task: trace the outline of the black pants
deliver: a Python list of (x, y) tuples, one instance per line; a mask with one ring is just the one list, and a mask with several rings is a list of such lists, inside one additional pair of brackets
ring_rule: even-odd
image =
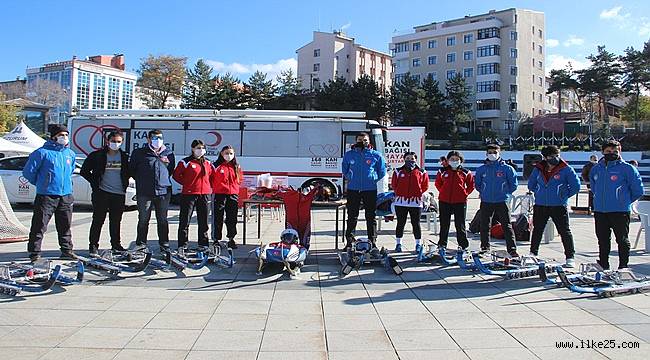
[(590, 188), (590, 184), (587, 184), (588, 194), (588, 206), (590, 211), (593, 211), (593, 205), (594, 195)]
[(554, 223), (557, 230), (561, 237), (564, 249), (566, 259), (574, 258), (575, 250), (573, 237), (570, 228), (568, 211), (565, 206), (543, 206), (535, 205), (533, 213), (533, 231), (531, 237), (531, 243), (530, 252), (534, 254), (538, 254), (539, 248), (548, 219), (551, 218)]
[(178, 231), (178, 247), (186, 246), (188, 242), (189, 227), (194, 210), (196, 209), (198, 228), (198, 246), (209, 246), (208, 235), (209, 199), (210, 195), (204, 194), (182, 194), (180, 200), (179, 228)]
[(124, 211), (125, 195), (111, 193), (101, 190), (97, 190), (92, 192), (92, 197), (93, 213), (89, 236), (89, 248), (98, 248), (102, 229), (107, 213), (109, 217), (109, 229), (111, 248), (121, 248), (121, 239), (120, 232), (122, 216)]
[(514, 240), (514, 236), (510, 216), (510, 212), (505, 202), (501, 203), (491, 203), (481, 202), (480, 207), (480, 226), (481, 248), (489, 247), (491, 217), (494, 216), (497, 221), (501, 224), (503, 229), (508, 252), (516, 250), (516, 244)]
[(406, 224), (407, 216), (410, 216), (414, 237), (416, 239), (421, 239), (421, 228), (420, 223), (421, 213), (422, 207), (415, 207), (395, 206), (395, 211), (397, 220), (396, 231), (396, 238), (403, 238), (404, 229)]
[(166, 195), (153, 196), (137, 195), (138, 219), (136, 245), (146, 245), (150, 219), (152, 210), (155, 210), (156, 214), (158, 241), (161, 248), (169, 248), (169, 227), (167, 218), (169, 205), (171, 197), (171, 189), (169, 189)]
[(346, 236), (347, 237), (355, 234), (358, 219), (361, 202), (363, 202), (367, 227), (367, 237), (373, 241), (376, 241), (376, 206), (377, 190), (363, 191), (347, 190), (347, 202), (346, 206), (348, 214)]
[(618, 247), (619, 263), (619, 268), (624, 268), (628, 266), (630, 249), (629, 234), (630, 212), (611, 212), (607, 213), (599, 212), (594, 212), (595, 224), (595, 229), (599, 247), (599, 257), (600, 263), (604, 268), (609, 268), (609, 254), (611, 250), (611, 230), (613, 230)]
[(237, 227), (236, 229), (238, 210), (238, 194), (214, 194), (213, 217), (213, 227), (212, 236), (215, 241), (220, 241), (222, 238), (222, 233), (224, 222), (224, 214), (225, 216), (225, 223), (227, 232), (225, 236), (229, 239), (233, 239), (237, 234)]
[(466, 231), (466, 211), (467, 203), (458, 203), (454, 204), (443, 202), (439, 202), (440, 232), (438, 245), (442, 247), (446, 247), (448, 242), (448, 235), (450, 227), (450, 220), (453, 213), (456, 232), (456, 236), (458, 244), (461, 248), (465, 249), (469, 247)]
[(57, 196), (53, 195), (42, 195), (38, 194), (35, 199), (31, 226), (30, 230), (27, 250), (32, 254), (39, 254), (41, 251), (41, 246), (44, 234), (47, 230), (48, 224), (54, 214), (59, 245), (62, 252), (71, 251), (73, 248), (71, 228), (73, 203), (74, 199), (72, 195)]

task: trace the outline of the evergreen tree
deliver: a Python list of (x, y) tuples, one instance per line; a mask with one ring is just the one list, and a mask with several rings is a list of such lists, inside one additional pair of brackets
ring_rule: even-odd
[(425, 92), (420, 86), (419, 80), (407, 73), (403, 79), (394, 85), (390, 102), (394, 120), (400, 125), (423, 125), (425, 122), (425, 117), (428, 110), (428, 104), (425, 98)]
[(267, 108), (271, 109), (292, 110), (304, 110), (307, 98), (301, 88), (301, 84), (300, 80), (291, 69), (283, 71), (277, 76), (276, 80), (278, 84), (277, 89), (277, 96), (268, 104)]
[(215, 84), (214, 93), (210, 100), (210, 108), (219, 109), (232, 109), (245, 108), (243, 93), (244, 93), (244, 88), (239, 79), (236, 78), (229, 73), (222, 75), (217, 75), (214, 80)]
[(632, 46), (625, 50), (625, 55), (620, 57), (622, 65), (623, 76), (621, 85), (625, 95), (633, 97), (627, 105), (633, 104), (635, 108), (633, 119), (636, 131), (639, 131), (639, 116), (640, 100), (641, 93), (644, 88), (650, 88), (650, 62), (645, 59), (643, 53), (634, 49)]
[(214, 96), (215, 84), (212, 74), (213, 70), (208, 64), (201, 59), (199, 59), (193, 69), (187, 69), (187, 75), (183, 90), (182, 108), (193, 109), (205, 109), (210, 107), (210, 99)]
[(567, 68), (563, 69), (557, 69), (551, 70), (550, 74), (551, 82), (546, 94), (550, 94), (557, 91), (558, 99), (558, 115), (560, 115), (562, 111), (562, 94), (566, 91), (570, 89), (575, 89), (577, 86), (577, 81), (572, 77), (571, 68)]
[(470, 93), (464, 77), (458, 74), (447, 81), (445, 87), (447, 95), (448, 109), (448, 122), (450, 126), (450, 137), (452, 146), (455, 146), (458, 141), (459, 124), (467, 126), (471, 118), (471, 104), (469, 103)]
[(607, 132), (609, 129), (609, 121), (607, 111), (603, 111), (606, 107), (607, 102), (613, 97), (621, 93), (618, 86), (621, 72), (621, 67), (617, 57), (612, 53), (606, 50), (605, 46), (597, 46), (597, 54), (592, 54), (587, 57), (592, 63), (590, 67), (578, 73), (582, 75), (583, 85), (587, 85), (587, 89), (597, 95), (599, 113)]
[(426, 132), (432, 139), (438, 139), (441, 134), (445, 132), (445, 117), (447, 110), (445, 102), (446, 100), (444, 95), (441, 91), (439, 82), (430, 75), (428, 75), (423, 82), (422, 86), (424, 98), (427, 104), (427, 108), (425, 119)]
[(250, 90), (250, 102), (249, 106), (256, 109), (264, 109), (273, 99), (278, 88), (273, 84), (272, 80), (267, 80), (267, 75), (258, 70), (250, 77), (247, 88)]
[(315, 105), (317, 110), (330, 111), (348, 111), (353, 110), (351, 102), (351, 97), (352, 87), (343, 77), (337, 77), (334, 81), (330, 81), (322, 86), (315, 93)]
[(366, 118), (376, 120), (383, 123), (386, 117), (387, 109), (387, 103), (386, 99), (381, 92), (378, 84), (374, 79), (367, 75), (362, 75), (358, 80), (354, 81), (350, 89), (350, 109), (356, 111), (362, 111), (366, 113)]

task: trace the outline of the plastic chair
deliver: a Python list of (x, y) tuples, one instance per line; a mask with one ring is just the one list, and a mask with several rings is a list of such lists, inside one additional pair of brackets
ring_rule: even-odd
[(636, 206), (636, 210), (641, 220), (641, 222), (636, 238), (633, 248), (637, 248), (640, 238), (641, 232), (645, 230), (645, 248), (646, 252), (650, 250), (650, 201), (638, 201)]

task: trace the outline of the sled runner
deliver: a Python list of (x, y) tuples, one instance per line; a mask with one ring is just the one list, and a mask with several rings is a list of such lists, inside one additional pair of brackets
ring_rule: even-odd
[(381, 264), (387, 269), (391, 270), (397, 275), (401, 275), (403, 270), (395, 259), (389, 255), (387, 250), (385, 248), (377, 249), (368, 238), (355, 238), (352, 242), (351, 246), (339, 253), (339, 259), (342, 266), (341, 273), (343, 276), (347, 276), (352, 270), (357, 270), (365, 264), (370, 265)]
[[(30, 273), (31, 273), (33, 277), (48, 277), (51, 271), (50, 262), (49, 260), (40, 260), (35, 263), (26, 264), (13, 262), (8, 266), (10, 267), (12, 276), (25, 276)], [(76, 269), (76, 277), (72, 277), (65, 274), (62, 270), (57, 278), (56, 282), (65, 285), (77, 284), (83, 282), (85, 267), (82, 261), (77, 261), (74, 265)]]
[(567, 275), (562, 267), (556, 267), (556, 272), (563, 286), (574, 292), (582, 294), (584, 293), (595, 294), (601, 297), (611, 297), (620, 294), (630, 294), (639, 293), (650, 290), (650, 277), (641, 277), (637, 275), (629, 269), (609, 270), (603, 270), (598, 264), (582, 264), (580, 270), (580, 274)]
[(62, 270), (61, 265), (56, 265), (54, 269), (50, 269), (50, 262), (47, 261), (40, 264), (40, 271), (36, 272), (33, 267), (28, 270), (24, 270), (11, 264), (0, 266), (0, 293), (6, 294), (14, 297), (24, 291), (27, 292), (36, 293), (49, 290), (56, 282)]
[(492, 261), (487, 263), (483, 263), (478, 254), (473, 254), (474, 263), (477, 269), (483, 273), (489, 275), (496, 275), (505, 277), (507, 279), (514, 279), (534, 276), (538, 276), (541, 271), (548, 273), (553, 272), (556, 265), (549, 265), (545, 263), (543, 267), (540, 267), (540, 259), (530, 256), (523, 256), (519, 258), (512, 258), (506, 251), (496, 251), (491, 254)]
[(127, 251), (123, 252), (113, 252), (112, 250), (108, 250), (97, 256), (87, 257), (76, 255), (77, 259), (82, 262), (85, 266), (90, 267), (107, 272), (112, 275), (116, 275), (123, 271), (132, 273), (141, 272), (146, 268), (150, 261), (152, 256), (150, 252), (145, 252), (143, 253), (138, 251), (132, 252)]
[[(468, 259), (471, 263), (471, 257), (470, 253), (461, 249), (455, 250), (449, 250), (445, 247), (441, 247), (429, 240), (428, 248), (425, 252), (424, 246), (420, 247), (417, 257), (417, 262), (423, 262), (436, 261), (448, 266), (453, 265), (458, 265), (462, 267), (465, 265), (464, 269), (470, 266), (467, 263)], [(460, 257), (461, 262), (458, 261)]]

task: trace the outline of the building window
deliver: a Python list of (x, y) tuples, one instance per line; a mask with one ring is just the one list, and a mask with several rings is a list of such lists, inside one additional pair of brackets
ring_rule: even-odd
[(465, 34), (463, 40), (465, 44), (470, 43), (472, 43), (473, 39), (473, 34)]
[(122, 100), (122, 109), (130, 109), (132, 108), (133, 98), (133, 81), (126, 80), (125, 79), (123, 83)]
[(92, 109), (104, 109), (105, 88), (105, 84), (106, 80), (105, 76), (97, 74), (94, 74), (93, 88), (93, 92)]
[(420, 75), (418, 74), (414, 75), (412, 75), (412, 79), (417, 82), (419, 83), (420, 81)]
[(542, 102), (543, 101), (541, 92), (539, 95), (538, 93), (538, 98), (539, 102)]
[(538, 61), (538, 68), (541, 69), (543, 68), (543, 63), (542, 61)]
[(495, 27), (493, 27), (489, 28), (479, 29), (477, 38), (478, 40), (492, 38), (496, 37), (500, 37), (500, 29)]
[(534, 36), (535, 32), (535, 26), (532, 26), (532, 33)]
[(500, 46), (498, 45), (490, 45), (488, 46), (482, 46), (477, 48), (477, 57), (482, 57), (499, 55), (500, 51)]
[(451, 79), (455, 77), (456, 75), (456, 70), (448, 70), (446, 76), (447, 74), (447, 79)]
[(452, 63), (456, 61), (456, 54), (454, 53), (448, 53), (447, 56), (447, 63)]
[(538, 45), (538, 51), (540, 55), (541, 53), (542, 55), (543, 51), (542, 45)]
[(469, 78), (473, 77), (473, 68), (465, 68), (463, 71), (463, 75), (465, 78)]
[(420, 51), (421, 45), (421, 43), (419, 42), (414, 42), (412, 45), (412, 51)]
[(538, 77), (538, 84), (539, 86), (543, 86), (543, 79), (542, 77)]
[(320, 49), (314, 49), (313, 54), (314, 57), (319, 57), (320, 55)]
[(71, 81), (71, 70), (64, 70), (61, 75), (61, 87), (68, 90), (70, 89)]
[(515, 48), (511, 48), (510, 51), (510, 57), (513, 58), (517, 58), (517, 49)]
[(516, 94), (517, 92), (517, 85), (515, 84), (510, 84), (510, 94)]
[(435, 56), (429, 56), (428, 59), (428, 64), (431, 65), (435, 65), (437, 62), (437, 56), (433, 55)]
[(515, 41), (517, 40), (517, 32), (515, 31), (510, 31), (510, 40)]
[(536, 45), (534, 41), (532, 44), (532, 49), (534, 52), (536, 48), (535, 44)]
[[(397, 43), (395, 44), (395, 48), (393, 49), (393, 53), (409, 52), (409, 43), (407, 42), (403, 42), (401, 43)], [(348, 57), (349, 59), (349, 54)]]
[(543, 33), (541, 29), (538, 29), (538, 34), (539, 38), (543, 38)]
[(464, 59), (465, 60), (467, 61), (472, 60), (473, 56), (473, 52), (471, 51), (465, 51), (463, 55)]
[(313, 71), (320, 71), (320, 63), (316, 63), (314, 64), (313, 65)]
[(433, 80), (437, 80), (437, 73), (435, 72), (430, 72), (429, 74), (428, 72), (428, 77), (429, 77)]
[(533, 91), (532, 94), (532, 100), (535, 101), (536, 95), (535, 91)]
[(532, 62), (532, 66), (535, 67), (536, 63), (535, 59), (533, 57)]
[(428, 43), (428, 48), (436, 48), (437, 46), (437, 41), (435, 40), (429, 40)]
[(500, 109), (500, 99), (483, 99), (477, 101), (477, 110), (496, 110)]
[(510, 74), (513, 76), (517, 76), (517, 67), (515, 66), (511, 66), (510, 69)]
[(412, 61), (412, 67), (419, 67), (421, 64), (420, 58), (414, 58)]
[(485, 129), (492, 129), (492, 121), (483, 121), (482, 123), (482, 127)]
[(456, 42), (456, 37), (454, 36), (450, 36), (452, 37), (447, 37), (446, 42), (448, 47), (449, 46), (455, 46)]
[(406, 75), (407, 74), (396, 74), (394, 78), (395, 79), (395, 83), (400, 83), (405, 79)]
[(108, 100), (107, 109), (119, 109), (119, 97), (120, 79), (111, 77), (109, 77), (108, 86)]
[(500, 82), (495, 80), (496, 81), (487, 81), (477, 82), (477, 87), (476, 91), (480, 93), (481, 92), (491, 92), (500, 91)]
[(533, 76), (532, 74), (532, 83), (535, 84), (535, 79), (536, 79), (534, 74)]
[(79, 71), (78, 75), (77, 88), (77, 93), (76, 106), (80, 109), (89, 109), (90, 84), (90, 73), (82, 71)]
[(500, 73), (499, 64), (500, 63), (488, 63), (484, 64), (481, 64), (477, 65), (477, 75), (498, 74)]

